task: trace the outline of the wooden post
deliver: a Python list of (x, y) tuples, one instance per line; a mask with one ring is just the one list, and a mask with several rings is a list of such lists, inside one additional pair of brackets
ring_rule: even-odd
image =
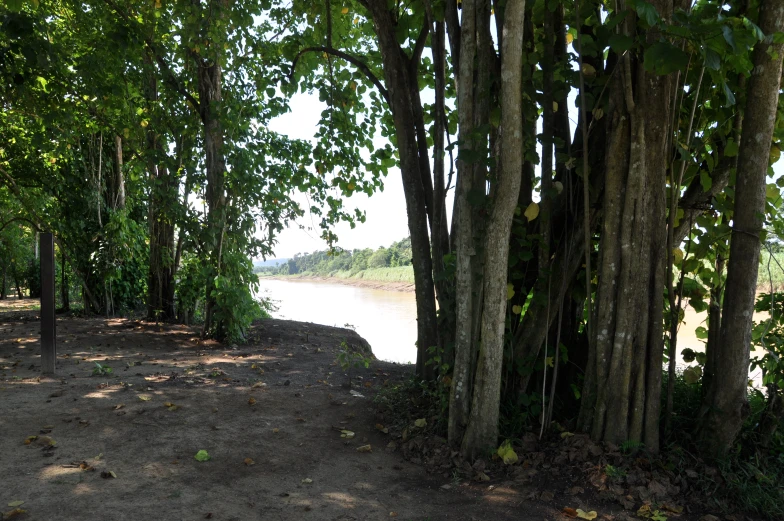
[(55, 318), (55, 262), (53, 233), (40, 233), (40, 240), (41, 295), (40, 300), (41, 330), (41, 365), (43, 374), (54, 374), (56, 366), (56, 341)]

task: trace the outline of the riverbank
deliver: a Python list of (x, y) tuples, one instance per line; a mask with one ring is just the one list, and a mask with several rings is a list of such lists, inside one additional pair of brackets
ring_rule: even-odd
[[(414, 368), (372, 360), (371, 368), (359, 367), (346, 374), (334, 364), (345, 344), (361, 350), (365, 342), (351, 330), (275, 319), (254, 323), (247, 345), (230, 346), (199, 338), (198, 328), (121, 319), (67, 317), (58, 319), (57, 376), (40, 376), (39, 317), (35, 311), (10, 311), (0, 300), (0, 451), (8, 479), (0, 493), (0, 518), (77, 520), (94, 517), (89, 511), (119, 521), (137, 519), (300, 520), (305, 521), (414, 519), (519, 520), (520, 507), (534, 519), (555, 519), (561, 506), (527, 499), (527, 491), (500, 487), (504, 469), (486, 474), (494, 478), (495, 487), (435, 468), (409, 454), (410, 439), (382, 425), (373, 400), (378, 391), (404, 383)], [(412, 419), (406, 426), (424, 440)]]
[(291, 275), (271, 275), (259, 274), (259, 278), (270, 280), (325, 282), (381, 290), (403, 292), (414, 292), (413, 270), (411, 266), (389, 268), (379, 268), (364, 270), (354, 273), (347, 271), (337, 271), (327, 275), (323, 274), (306, 273)]

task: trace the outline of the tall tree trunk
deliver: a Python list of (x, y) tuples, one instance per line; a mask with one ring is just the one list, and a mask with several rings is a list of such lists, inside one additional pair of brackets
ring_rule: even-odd
[(501, 76), (501, 89), (500, 164), (494, 201), (485, 239), (484, 299), (481, 324), (481, 344), (473, 389), (469, 421), (462, 443), (462, 454), (470, 458), (475, 457), (496, 446), (497, 441), (507, 301), (507, 284), (509, 240), (514, 212), (517, 204), (521, 181), (523, 135), (522, 130), (522, 50), (525, 4), (525, 0), (509, 0), (504, 10)]
[(205, 294), (206, 304), (204, 330), (205, 334), (214, 334), (218, 338), (222, 338), (221, 324), (213, 324), (213, 315), (216, 305), (215, 288), (215, 279), (220, 273), (222, 238), (226, 223), (225, 164), (223, 145), (224, 135), (218, 112), (222, 97), (221, 87), (222, 79), (221, 65), (216, 56), (215, 61), (198, 60), (198, 83), (200, 110), (204, 133), (205, 164), (207, 177), (206, 195), (207, 209), (207, 243), (210, 254), (208, 270), (207, 285)]
[[(672, 77), (648, 74), (639, 60), (618, 61), (620, 67), (629, 67), (631, 74), (614, 74), (610, 90), (608, 142), (605, 182), (604, 219), (600, 249), (599, 282), (589, 364), (590, 384), (582, 394), (586, 397), (581, 414), (582, 428), (590, 424), (593, 439), (621, 443), (628, 440), (645, 443), (649, 450), (656, 452), (659, 447), (659, 418), (663, 348), (663, 323), (664, 257), (660, 253), (666, 247), (665, 208), (666, 164), (660, 159), (666, 156), (670, 124), (670, 106)], [(660, 0), (654, 3), (657, 11), (666, 17), (672, 10), (672, 2)], [(656, 29), (649, 29), (646, 38), (650, 45), (661, 36)], [(627, 35), (631, 32), (626, 21)]]
[[(427, 197), (421, 170), (422, 166), (416, 134), (417, 122), (416, 100), (412, 98), (413, 88), (418, 90), (416, 77), (412, 77), (410, 64), (397, 41), (394, 21), (385, 0), (368, 0), (367, 5), (374, 24), (383, 61), (385, 82), (389, 93), (389, 100), (394, 123), (406, 204), (409, 231), (411, 238), (417, 313), (417, 351), (416, 372), (422, 379), (432, 379), (435, 367), (427, 364), (429, 348), (438, 346), (438, 328), (436, 314), (434, 281), (428, 225)], [(423, 162), (427, 165), (427, 156)]]
[[(155, 123), (147, 128), (147, 164), (151, 187), (148, 216), (149, 234), (149, 259), (147, 309), (147, 319), (152, 320), (171, 320), (174, 316), (173, 290), (174, 286), (173, 269), (174, 243), (174, 228), (172, 216), (172, 210), (177, 201), (176, 183), (172, 181), (174, 176), (163, 163), (166, 155), (161, 136), (156, 132)], [(117, 188), (117, 200), (119, 204), (121, 190), (124, 205), (124, 182), (122, 178), (121, 161), (122, 146), (120, 138), (117, 137), (120, 157), (115, 158), (115, 171), (114, 175)], [(158, 99), (158, 88), (156, 76), (151, 72), (144, 92), (149, 103), (154, 104)]]
[(123, 173), (122, 169), (123, 165), (123, 152), (122, 137), (118, 135), (115, 135), (115, 145), (113, 186), (112, 203), (112, 208), (116, 210), (120, 210), (125, 208), (125, 186)]
[(715, 373), (716, 362), (715, 358), (718, 346), (721, 342), (721, 306), (723, 301), (725, 260), (723, 255), (720, 251), (717, 255), (715, 268), (718, 281), (710, 290), (710, 297), (708, 315), (708, 337), (705, 350), (706, 359), (703, 372), (702, 383), (703, 401), (707, 398), (706, 393), (711, 387), (711, 383), (714, 377)]
[[(451, 386), (448, 425), (448, 439), (451, 445), (460, 444), (470, 416), (476, 346), (474, 341), (473, 316), (480, 311), (474, 309), (476, 286), (474, 264), (478, 261), (475, 243), (473, 214), (468, 195), (479, 188), (484, 195), (484, 187), (474, 187), (474, 164), (465, 160), (458, 152), (458, 171), (455, 198), (455, 224), (454, 228), (456, 256), (456, 313), (455, 362)], [(462, 5), (462, 16), (460, 28), (459, 74), (457, 78), (457, 101), (459, 124), (459, 141), (466, 152), (475, 150), (475, 140), (471, 134), (475, 125), (474, 107), (476, 63), (478, 51), (477, 36), (478, 15), (477, 11), (479, 0), (465, 0)]]
[(60, 248), (61, 254), (61, 292), (62, 310), (66, 312), (70, 310), (70, 289), (68, 277), (66, 253), (64, 248)]
[(445, 157), (444, 134), (446, 130), (445, 95), (446, 38), (445, 23), (441, 21), (435, 21), (431, 9), (428, 22), (435, 25), (432, 41), (433, 62), (435, 70), (435, 86), (433, 176), (434, 191), (433, 196), (433, 218), (431, 231), (433, 258), (433, 271), (439, 310), (439, 346), (442, 352), (442, 362), (454, 367), (454, 336), (455, 332), (453, 287), (447, 279), (444, 257), (450, 252), (450, 243), (446, 217)]
[[(764, 218), (766, 178), (773, 131), (776, 119), (784, 51), (784, 45), (764, 40), (755, 47), (752, 60), (754, 65), (747, 92), (747, 100), (738, 160), (735, 189), (735, 201), (727, 278), (721, 327), (722, 342), (715, 347), (715, 375), (703, 402), (702, 421), (699, 438), (706, 454), (720, 458), (731, 448), (747, 414), (747, 389), (752, 321), (759, 263), (760, 239)], [(768, 38), (784, 30), (784, 0), (764, 0), (761, 10), (759, 27)]]

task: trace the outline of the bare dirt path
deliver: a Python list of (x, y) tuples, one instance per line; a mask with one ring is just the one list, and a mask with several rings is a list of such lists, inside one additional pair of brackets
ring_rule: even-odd
[[(19, 305), (0, 306), (0, 512), (13, 510), (8, 504), (24, 500), (18, 519), (56, 520), (199, 520), (366, 520), (397, 519), (526, 520), (559, 519), (560, 506), (525, 500), (530, 490), (505, 483), (460, 483), (405, 461), (400, 452), (387, 448), (391, 437), (376, 430), (372, 396), (386, 381), (404, 378), (408, 368), (378, 361), (362, 372), (361, 398), (342, 386), (347, 380), (335, 362), (342, 341), (358, 346), (364, 342), (351, 330), (270, 319), (254, 327), (250, 343), (239, 347), (201, 341), (195, 328), (118, 319), (58, 317), (58, 372), (55, 378), (40, 378), (39, 315)], [(200, 463), (193, 457), (204, 449), (211, 460)], [(356, 432), (352, 440), (341, 438), (340, 428)], [(357, 452), (362, 445), (370, 445), (373, 452)], [(96, 363), (112, 372), (102, 375)]]

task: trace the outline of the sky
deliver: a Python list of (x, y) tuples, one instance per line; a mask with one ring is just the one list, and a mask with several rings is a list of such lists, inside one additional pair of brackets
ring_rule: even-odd
[[(338, 237), (338, 246), (347, 250), (369, 248), (376, 249), (408, 237), (407, 217), (400, 169), (392, 168), (385, 179), (383, 192), (376, 192), (371, 198), (363, 193), (357, 193), (344, 200), (344, 205), (349, 211), (356, 207), (366, 212), (366, 223), (358, 223), (352, 230), (348, 224), (342, 223), (333, 229)], [(296, 139), (312, 140), (317, 128), (321, 113), (327, 106), (318, 100), (318, 94), (298, 93), (290, 101), (291, 111), (272, 120), (269, 125), (269, 129)], [(291, 258), (297, 253), (307, 253), (326, 249), (327, 245), (320, 237), (319, 218), (306, 212), (305, 216), (299, 219), (278, 235), (273, 258)], [(305, 195), (297, 194), (294, 198), (301, 203), (303, 208), (309, 208)], [(454, 190), (450, 190), (447, 200), (447, 208), (450, 216)], [(377, 145), (382, 145), (385, 139), (378, 136), (375, 140)]]
[[(370, 248), (376, 249), (409, 236), (404, 196), (400, 170), (392, 167), (384, 181), (384, 190), (369, 197), (363, 193), (357, 193), (343, 202), (348, 211), (358, 208), (366, 212), (366, 223), (357, 223), (353, 230), (348, 224), (342, 223), (333, 229), (338, 237), (338, 246), (348, 250)], [(270, 129), (297, 139), (312, 140), (317, 129), (320, 116), (326, 105), (320, 102), (316, 93), (298, 93), (290, 101), (290, 112), (276, 118), (269, 125)], [(322, 239), (317, 216), (311, 216), (308, 212), (280, 234), (272, 258), (291, 258), (297, 253), (309, 253), (328, 248)], [(568, 107), (572, 129), (576, 127), (578, 114), (575, 104), (575, 91), (569, 94)], [(784, 174), (784, 160), (773, 166), (774, 174), (772, 181)], [(453, 187), (447, 195), (448, 223), (451, 216), (454, 193)], [(305, 209), (310, 207), (304, 195), (298, 194), (294, 197)], [(385, 139), (377, 135), (374, 139), (376, 146), (383, 146)], [(431, 102), (429, 93), (423, 93), (423, 102)], [(541, 132), (541, 117), (536, 131)], [(541, 156), (541, 146), (537, 144), (538, 151)]]

